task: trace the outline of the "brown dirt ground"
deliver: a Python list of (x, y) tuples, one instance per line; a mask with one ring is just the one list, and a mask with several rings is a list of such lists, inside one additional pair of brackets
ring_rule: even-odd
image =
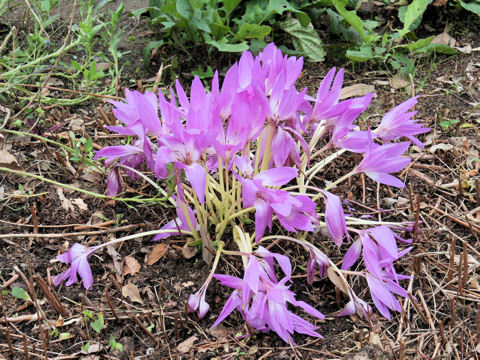
[[(100, 200), (65, 189), (59, 194), (58, 187), (30, 178), (0, 173), (0, 284), (5, 291), (1, 295), (0, 358), (24, 358), (24, 346), (28, 346), (31, 356), (58, 359), (128, 359), (150, 357), (154, 359), (290, 359), (478, 359), (480, 332), (478, 271), (480, 260), (480, 204), (479, 195), (470, 184), (459, 190), (458, 179), (462, 182), (478, 180), (479, 163), (471, 160), (479, 155), (480, 110), (474, 108), (480, 101), (480, 62), (477, 51), (455, 57), (421, 61), (414, 82), (415, 92), (421, 95), (417, 114), (434, 130), (424, 138), (427, 145), (424, 152), (412, 152), (415, 161), (401, 174), (409, 187), (400, 190), (381, 187), (377, 195), (376, 185), (368, 180), (364, 183), (352, 181), (335, 190), (344, 197), (365, 204), (353, 210), (357, 215), (379, 214), (374, 210), (379, 207), (393, 210), (381, 217), (385, 220), (420, 220), (422, 225), (415, 234), (415, 251), (398, 265), (402, 272), (415, 275), (410, 290), (416, 301), (401, 300), (405, 311), (389, 321), (375, 315), (370, 326), (356, 317), (337, 318), (332, 314), (343, 306), (345, 299), (334, 291), (327, 280), (316, 281), (311, 288), (297, 280), (294, 289), (301, 298), (328, 315), (326, 320), (316, 322), (324, 339), (318, 340), (296, 335), (297, 348), (289, 348), (273, 333), (244, 338), (236, 335), (249, 333), (236, 313), (215, 330), (210, 328), (229, 292), (213, 282), (207, 294), (207, 300), (212, 306), (210, 313), (201, 321), (184, 311), (185, 301), (203, 282), (210, 270), (197, 256), (186, 260), (181, 253), (182, 238), (171, 241), (163, 257), (150, 267), (145, 261), (154, 246), (147, 238), (121, 244), (116, 250), (119, 254), (117, 268), (111, 255), (105, 251), (90, 260), (96, 281), (92, 291), (85, 291), (79, 284), (42, 291), (39, 278), (47, 280), (66, 268), (53, 259), (76, 241), (93, 244), (117, 237), (157, 228), (170, 219), (172, 211), (159, 205), (133, 208), (120, 203)], [(55, 146), (45, 144), (34, 138), (4, 134), (3, 149), (14, 155), (23, 169), (68, 184), (100, 193), (104, 191), (105, 177), (71, 161)], [(330, 58), (328, 63), (306, 65), (301, 84), (314, 90), (331, 65), (346, 66), (346, 85), (361, 83), (374, 86), (377, 96), (364, 126), (379, 120), (378, 116), (407, 98), (412, 86), (394, 89), (389, 82), (391, 74), (370, 65), (352, 67)], [(95, 143), (101, 146), (118, 142), (103, 129), (98, 109), (103, 108), (108, 114), (110, 106), (104, 102), (91, 101), (80, 106), (46, 109), (46, 121), (35, 130), (41, 134), (55, 126), (50, 139), (68, 144), (66, 130), (73, 130), (77, 136), (93, 137)], [(44, 317), (43, 321), (31, 319), (37, 312), (33, 304), (11, 296), (9, 290), (16, 286), (28, 290)], [(105, 327), (100, 334), (95, 333), (82, 314), (84, 310), (105, 315)], [(130, 282), (139, 289), (142, 303), (123, 296), (120, 288)], [(296, 259), (296, 265), (305, 266), (307, 259), (301, 249), (291, 245), (286, 252)], [(123, 272), (127, 257), (135, 259), (142, 268), (132, 276)], [(329, 171), (330, 176), (336, 176), (352, 166), (353, 156)], [(110, 334), (125, 347), (125, 352), (108, 352)], [(474, 48), (480, 46), (478, 33), (470, 32), (464, 40)], [(459, 125), (445, 131), (439, 124), (442, 120), (460, 119)], [(47, 318), (62, 333), (71, 334), (62, 339), (48, 330)], [(193, 65), (190, 58), (179, 71), (186, 79)], [(222, 262), (219, 271), (234, 271), (235, 263)], [(54, 294), (65, 309), (62, 313), (47, 294)], [(151, 77), (160, 64), (153, 59), (153, 66), (142, 78)], [(131, 58), (141, 58), (142, 45), (132, 49)], [(90, 355), (81, 354), (81, 346), (91, 343)], [(180, 345), (189, 340), (196, 340), (183, 353)], [(160, 57), (166, 60), (172, 54), (162, 48)], [(89, 235), (71, 236), (78, 231), (97, 232)], [(322, 234), (312, 236), (312, 241), (323, 241)], [(304, 272), (297, 268), (295, 274), (302, 278)], [(102, 225), (95, 225), (112, 219), (117, 221)], [(145, 328), (154, 324), (151, 335)], [(30, 234), (24, 237), (13, 237), (13, 234)], [(152, 190), (145, 186), (141, 190), (147, 193)], [(57, 159), (56, 151), (62, 157), (63, 163)], [(361, 293), (362, 283), (356, 288)]]

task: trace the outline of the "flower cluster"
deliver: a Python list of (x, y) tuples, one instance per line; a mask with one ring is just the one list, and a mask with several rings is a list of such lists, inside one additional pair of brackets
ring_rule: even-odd
[[(357, 275), (365, 278), (375, 305), (383, 316), (390, 318), (390, 310), (401, 311), (400, 305), (394, 294), (404, 297), (408, 295), (398, 282), (408, 277), (396, 273), (393, 263), (410, 250), (398, 251), (396, 240), (400, 240), (391, 229), (380, 222), (352, 219), (345, 216), (340, 197), (329, 191), (350, 177), (363, 173), (378, 183), (404, 188), (404, 182), (392, 174), (404, 168), (411, 159), (402, 155), (409, 147), (411, 142), (395, 142), (405, 137), (422, 148), (421, 142), (414, 136), (430, 131), (415, 119), (416, 112), (408, 111), (417, 103), (417, 98), (410, 99), (389, 111), (376, 129), (360, 130), (354, 121), (368, 108), (374, 94), (340, 101), (344, 72), (333, 67), (320, 84), (315, 98), (307, 94), (307, 89), (298, 90), (295, 85), (302, 71), (303, 59), (284, 55), (275, 45), (271, 44), (255, 57), (248, 51), (227, 71), (221, 87), (218, 72), (214, 76), (209, 92), (198, 76), (192, 81), (189, 97), (178, 80), (167, 94), (126, 90), (126, 102), (112, 101), (115, 116), (125, 125), (107, 127), (112, 131), (135, 139), (128, 145), (108, 146), (97, 152), (95, 159), (103, 158), (108, 169), (107, 192), (112, 197), (122, 190), (122, 170), (134, 179), (141, 174), (152, 173), (158, 180), (173, 179), (176, 187), (171, 201), (176, 205), (177, 217), (158, 230), (155, 241), (172, 235), (189, 233), (197, 245), (205, 241), (205, 230), (213, 235), (217, 243), (234, 239), (239, 251), (227, 250), (219, 246), (211, 275), (199, 291), (189, 299), (189, 308), (203, 318), (210, 308), (205, 297), (210, 280), (215, 277), (221, 284), (234, 289), (214, 327), (236, 308), (250, 326), (261, 331), (273, 330), (287, 342), (293, 342), (291, 335), (296, 332), (317, 336), (316, 327), (290, 311), (286, 303), (300, 307), (313, 316), (322, 319), (322, 314), (306, 303), (297, 300), (289, 287), (292, 281), (290, 260), (286, 256), (268, 251), (259, 244), (274, 239), (300, 243), (311, 256), (307, 267), (308, 282), (313, 283), (315, 274), (329, 277), (351, 300), (338, 315), (358, 314), (368, 318), (372, 313), (370, 306), (353, 292), (347, 278)], [(87, 289), (93, 282), (86, 258), (105, 244), (86, 250), (77, 243), (68, 253), (60, 256), (58, 260), (71, 264), (71, 268), (54, 279), (56, 284), (69, 277), (68, 285), (76, 281), (76, 272), (80, 274)], [(358, 240), (354, 241), (345, 255), (341, 270), (313, 244), (305, 240), (304, 232), (311, 232), (324, 225), (340, 251), (344, 242), (350, 243), (352, 234), (358, 233)], [(363, 154), (363, 159), (353, 170), (333, 182), (324, 185), (313, 182), (317, 174), (348, 151)], [(243, 279), (228, 275), (214, 274), (221, 254), (241, 256), (245, 268)], [(254, 212), (254, 232), (251, 236), (237, 225)], [(272, 232), (274, 223), (296, 236), (265, 236), (266, 231)], [(365, 266), (365, 270), (349, 271), (361, 255)], [(284, 275), (280, 280), (276, 277), (273, 258), (277, 261)], [(349, 225), (378, 225), (369, 229), (356, 229)], [(231, 231), (233, 236), (226, 236), (224, 231)]]

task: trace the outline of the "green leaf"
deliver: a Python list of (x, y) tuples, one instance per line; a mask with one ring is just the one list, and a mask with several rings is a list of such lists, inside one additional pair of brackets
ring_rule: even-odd
[(302, 53), (306, 56), (313, 62), (320, 62), (324, 60), (325, 56), (325, 51), (322, 42), (314, 28), (310, 25), (304, 28), (297, 19), (290, 19), (282, 24), (281, 28), (290, 35), (292, 36), (292, 41), (296, 50), (303, 52)]
[(67, 332), (63, 333), (60, 333), (58, 337), (60, 338), (58, 339), (62, 339), (61, 340), (69, 338), (71, 334)]
[(241, 0), (225, 0), (223, 1), (226, 18), (229, 18), (231, 14), (235, 9), (241, 2)]
[(192, 74), (192, 75), (197, 76), (201, 79), (212, 78), (214, 75), (213, 68), (212, 70), (211, 66), (207, 66), (207, 68), (204, 72), (203, 69), (202, 70), (201, 66), (198, 66), (197, 70), (193, 71)]
[(90, 344), (88, 341), (86, 344), (81, 347), (82, 354), (83, 353), (88, 354), (89, 346), (90, 348)]
[(333, 6), (333, 1), (331, 0), (317, 0), (313, 1), (306, 1), (301, 3), (300, 6), (301, 10), (305, 9), (320, 8), (329, 7)]
[(241, 40), (255, 38), (261, 40), (263, 40), (265, 36), (267, 36), (271, 31), (271, 26), (253, 24), (243, 23), (240, 27), (237, 34), (234, 36), (239, 40)]
[(103, 314), (101, 313), (99, 313), (97, 318), (95, 321), (91, 322), (90, 321), (90, 326), (98, 333), (100, 333), (103, 328), (105, 327)]
[(430, 37), (423, 39), (421, 39), (411, 43), (402, 45), (399, 45), (398, 48), (404, 48), (409, 50), (410, 51), (415, 51), (424, 48), (430, 44), (431, 42), (435, 37), (436, 36), (430, 36)]
[(209, 25), (211, 32), (211, 33), (215, 39), (220, 39), (227, 35), (230, 31), (230, 27), (222, 24), (216, 23), (212, 23)]
[(416, 51), (418, 53), (436, 53), (448, 55), (456, 55), (460, 52), (459, 51), (444, 44), (434, 44), (430, 43), (430, 44)]
[(474, 0), (471, 2), (460, 1), (460, 5), (465, 9), (476, 14), (476, 15), (480, 16), (480, 3), (478, 0)]
[(123, 345), (120, 343), (116, 342), (115, 337), (114, 339), (113, 335), (110, 335), (109, 342), (109, 344), (111, 351), (120, 350), (118, 351), (123, 352)]
[(274, 15), (281, 15), (285, 12), (291, 12), (296, 15), (302, 26), (307, 26), (310, 22), (310, 17), (304, 12), (293, 6), (294, 2), (285, 0), (251, 0), (247, 2), (245, 13), (240, 22), (244, 22), (252, 24), (261, 24), (270, 18)]
[(365, 42), (371, 44), (380, 38), (380, 36), (375, 34), (366, 34), (365, 27), (360, 17), (359, 18), (354, 10), (349, 11), (345, 9), (346, 1), (342, 0), (333, 0), (333, 3), (337, 11), (344, 19), (346, 21), (352, 26)]
[(226, 38), (223, 38), (217, 41), (208, 36), (208, 34), (204, 34), (205, 42), (206, 43), (215, 47), (220, 51), (223, 52), (242, 52), (248, 49), (249, 48), (248, 44), (244, 41), (240, 43), (236, 44), (230, 44)]
[(411, 4), (406, 8), (404, 15), (400, 16), (400, 11), (399, 14), (400, 19), (404, 24), (403, 29), (399, 31), (400, 36), (402, 37), (409, 32), (414, 30), (418, 26), (427, 7), (433, 0), (413, 0)]
[(19, 299), (21, 299), (27, 301), (31, 301), (31, 299), (29, 295), (23, 288), (17, 287), (13, 287), (11, 293), (11, 295)]
[(353, 61), (359, 62), (363, 62), (371, 60), (375, 58), (375, 56), (371, 47), (369, 46), (363, 46), (358, 50), (348, 50), (346, 53), (346, 57)]

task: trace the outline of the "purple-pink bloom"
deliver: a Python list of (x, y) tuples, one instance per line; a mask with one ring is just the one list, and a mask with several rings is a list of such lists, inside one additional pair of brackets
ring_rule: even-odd
[(418, 111), (406, 112), (417, 103), (418, 96), (416, 96), (407, 100), (395, 107), (384, 115), (379, 126), (374, 132), (383, 140), (394, 140), (402, 137), (406, 137), (416, 145), (423, 149), (424, 147), (423, 143), (418, 140), (414, 135), (425, 133), (430, 131), (430, 128), (425, 128), (423, 123), (419, 123), (414, 117)]
[(67, 252), (57, 256), (58, 260), (63, 263), (70, 264), (69, 268), (60, 274), (54, 277), (53, 282), (54, 286), (58, 286), (62, 282), (67, 280), (66, 286), (70, 286), (78, 280), (77, 273), (81, 278), (83, 282), (83, 286), (88, 290), (92, 288), (93, 281), (93, 277), (91, 269), (88, 263), (88, 259), (98, 247), (92, 247), (88, 248), (76, 242)]
[(327, 191), (321, 191), (325, 197), (326, 206), (325, 211), (325, 220), (327, 229), (331, 236), (335, 244), (339, 247), (342, 245), (343, 239), (345, 237), (349, 239), (348, 231), (346, 223), (345, 216), (342, 206), (340, 197), (331, 193)]
[(406, 151), (410, 145), (410, 142), (393, 143), (384, 145), (378, 145), (372, 142), (369, 145), (362, 161), (354, 170), (355, 173), (364, 173), (373, 180), (383, 184), (399, 187), (405, 187), (405, 184), (399, 179), (388, 173), (396, 172), (402, 169), (410, 163), (411, 159), (401, 155)]
[[(264, 332), (273, 330), (287, 343), (294, 344), (291, 335), (296, 332), (318, 337), (322, 337), (316, 331), (316, 327), (292, 312), (288, 308), (288, 303), (300, 307), (309, 314), (323, 320), (324, 315), (305, 302), (295, 300), (295, 294), (285, 285), (290, 279), (289, 271), (292, 267), (286, 264), (287, 256), (271, 253), (261, 247), (260, 252), (264, 259), (251, 255), (243, 279), (226, 275), (215, 274), (214, 276), (224, 285), (235, 289), (227, 301), (222, 311), (212, 327), (216, 326), (232, 312), (237, 309), (251, 327)], [(279, 282), (275, 276), (272, 261), (267, 258), (278, 260), (286, 276)]]
[[(411, 247), (399, 252), (397, 247), (395, 234), (387, 227), (382, 225), (368, 230), (362, 231), (359, 239), (355, 241), (345, 255), (342, 269), (349, 269), (358, 258), (363, 246), (363, 258), (365, 266), (367, 270), (366, 277), (370, 292), (375, 305), (381, 314), (386, 318), (391, 319), (389, 309), (401, 312), (400, 304), (392, 293), (408, 298), (408, 293), (398, 284), (399, 280), (409, 279), (411, 277), (396, 273), (393, 263), (411, 250)], [(350, 312), (353, 304), (349, 304), (349, 308), (345, 310), (346, 314)]]
[(238, 178), (242, 183), (242, 195), (244, 207), (255, 207), (255, 238), (257, 242), (262, 238), (267, 225), (271, 231), (273, 213), (275, 213), (283, 226), (291, 231), (298, 229), (308, 231), (313, 231), (312, 220), (316, 219), (315, 206), (313, 202), (305, 197), (301, 196), (294, 197), (286, 191), (267, 188), (264, 186), (278, 186), (283, 185), (297, 176), (298, 170), (290, 167), (281, 167), (267, 170), (260, 173), (249, 179)]
[(202, 287), (199, 291), (193, 294), (191, 294), (187, 302), (188, 306), (188, 310), (189, 312), (193, 312), (197, 311), (198, 315), (198, 318), (201, 319), (205, 316), (210, 308), (210, 306), (205, 300), (206, 292), (206, 288)]

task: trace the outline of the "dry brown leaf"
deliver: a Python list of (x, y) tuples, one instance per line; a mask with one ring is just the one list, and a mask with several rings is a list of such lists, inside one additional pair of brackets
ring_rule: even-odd
[(352, 97), (362, 96), (375, 91), (375, 87), (373, 85), (361, 84), (356, 84), (342, 88), (340, 95), (340, 100), (341, 100)]
[(433, 4), (431, 5), (436, 6), (445, 6), (447, 4), (448, 0), (435, 0)]
[(409, 85), (409, 82), (402, 78), (403, 77), (399, 74), (397, 74), (395, 75), (389, 79), (389, 83), (392, 88), (397, 89), (403, 88)]
[(189, 259), (196, 255), (197, 251), (198, 253), (198, 248), (195, 246), (189, 246), (187, 242), (182, 248), (182, 254), (185, 259)]
[(61, 187), (57, 187), (57, 193), (61, 202), (62, 207), (66, 210), (69, 211), (74, 211), (74, 207), (70, 201), (66, 198)]
[(209, 265), (211, 264), (214, 258), (214, 254), (212, 254), (211, 250), (213, 249), (213, 245), (211, 239), (205, 226), (201, 226), (200, 229), (200, 233), (202, 240), (202, 257), (208, 266)]
[(441, 33), (434, 38), (431, 43), (434, 44), (442, 44), (447, 45), (453, 48), (455, 46), (456, 42), (457, 41), (446, 32), (445, 31)]
[(143, 302), (140, 296), (140, 294), (137, 286), (131, 283), (128, 283), (122, 287), (122, 294), (124, 297), (128, 297), (132, 302), (136, 302), (142, 304), (143, 304)]
[(347, 294), (348, 294), (348, 288), (343, 280), (336, 274), (334, 270), (333, 270), (329, 267), (327, 270), (327, 274), (332, 283), (343, 292)]
[(169, 247), (165, 244), (161, 243), (159, 244), (158, 244), (153, 247), (151, 252), (147, 255), (146, 264), (150, 266), (154, 264), (160, 259), (163, 257)]
[(6, 150), (0, 150), (0, 167), (5, 167), (14, 170), (18, 170), (22, 171), (23, 170), (19, 165), (16, 158)]
[(177, 350), (181, 353), (186, 353), (190, 351), (194, 344), (198, 339), (196, 336), (192, 336), (186, 340), (182, 342), (177, 346)]
[(131, 256), (126, 256), (124, 259), (123, 271), (123, 275), (134, 275), (140, 271), (141, 267), (141, 266), (137, 260)]
[(108, 254), (112, 257), (113, 262), (115, 271), (116, 271), (117, 275), (121, 277), (122, 275), (121, 256), (112, 245), (106, 245)]
[(81, 198), (77, 198), (75, 199), (74, 199), (70, 202), (72, 203), (78, 207), (81, 209), (79, 210), (88, 210), (88, 207), (86, 203)]

